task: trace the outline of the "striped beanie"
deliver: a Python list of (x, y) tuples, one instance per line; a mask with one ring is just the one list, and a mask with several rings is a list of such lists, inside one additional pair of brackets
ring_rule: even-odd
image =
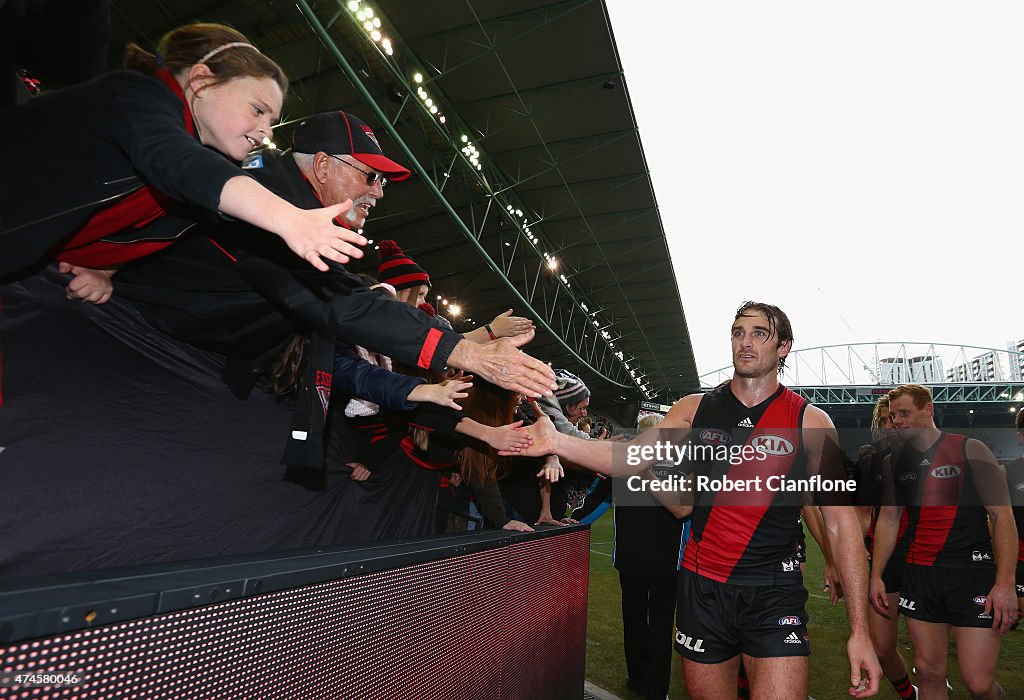
[(568, 406), (576, 404), (590, 397), (590, 392), (588, 388), (580, 378), (566, 370), (562, 369), (556, 369), (555, 371), (557, 386), (554, 395), (563, 411)]
[(380, 281), (390, 284), (397, 290), (402, 290), (422, 285), (431, 286), (428, 274), (410, 257), (406, 255), (394, 240), (382, 240), (377, 247), (381, 260), (377, 276)]

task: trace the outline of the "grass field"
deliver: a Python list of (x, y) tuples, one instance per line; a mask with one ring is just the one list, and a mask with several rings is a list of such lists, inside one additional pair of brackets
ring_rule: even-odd
[[(612, 539), (612, 515), (610, 511), (592, 526), (587, 644), (587, 680), (623, 698), (640, 697), (625, 686), (626, 674), (622, 643), (620, 593), (617, 573), (611, 563)], [(810, 597), (807, 606), (810, 619), (808, 626), (812, 644), (810, 694), (817, 700), (838, 700), (847, 698), (849, 668), (845, 648), (848, 630), (843, 602), (833, 608), (821, 593), (821, 554), (808, 534), (809, 551), (805, 579), (809, 584)], [(1024, 698), (1024, 630), (1007, 633), (1003, 641), (997, 678), (1007, 692), (1007, 698)], [(968, 698), (960, 680), (952, 640), (950, 646), (949, 678), (954, 688), (953, 698)], [(670, 698), (686, 698), (678, 655), (674, 655)], [(900, 628), (900, 647), (908, 666), (912, 665), (912, 651), (902, 622)], [(879, 698), (898, 698), (889, 683), (883, 680)]]

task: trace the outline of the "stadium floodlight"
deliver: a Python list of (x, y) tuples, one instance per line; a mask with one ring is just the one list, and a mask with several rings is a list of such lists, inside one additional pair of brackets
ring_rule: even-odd
[(548, 261), (548, 265), (549, 269), (553, 271), (557, 269), (558, 265), (558, 261), (554, 258), (550, 258)]

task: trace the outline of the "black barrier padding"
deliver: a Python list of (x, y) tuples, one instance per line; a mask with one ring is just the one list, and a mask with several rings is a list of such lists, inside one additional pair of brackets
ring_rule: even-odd
[[(240, 560), (179, 571), (122, 571), (91, 583), (54, 582), (53, 586), (0, 592), (0, 624), (18, 624), (18, 616), (97, 615), (89, 628), (19, 641), (0, 648), (0, 697), (65, 698), (193, 697), (212, 698), (581, 698), (583, 691), (589, 548), (589, 529), (578, 527), (512, 535), (495, 533), (283, 558)], [(109, 624), (101, 619), (102, 606), (143, 600), (148, 593), (160, 601), (165, 591), (207, 590), (241, 583), (242, 597)], [(78, 682), (26, 695), (27, 686), (13, 687), (11, 678), (74, 675)], [(303, 585), (256, 593), (256, 581), (285, 587), (290, 573), (307, 582)]]

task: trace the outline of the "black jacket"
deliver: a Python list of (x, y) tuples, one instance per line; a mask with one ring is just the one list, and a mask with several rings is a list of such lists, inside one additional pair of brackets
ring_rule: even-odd
[[(99, 207), (149, 183), (174, 199), (216, 213), (221, 192), (227, 180), (245, 173), (221, 154), (200, 144), (185, 128), (183, 102), (160, 80), (132, 70), (113, 71), (89, 82), (44, 95), (17, 108), (0, 113), (0, 133), (4, 133), (4, 146), (0, 151), (0, 279), (35, 264), (78, 230)], [(183, 230), (195, 215), (187, 210), (151, 229), (168, 238), (167, 229)]]
[[(257, 363), (269, 358), (295, 332), (316, 331), (374, 350), (406, 364), (437, 370), (444, 369), (450, 352), (463, 336), (437, 324), (415, 307), (383, 297), (338, 264), (328, 273), (319, 272), (293, 254), (279, 237), (246, 224), (225, 224), (214, 227), (201, 227), (165, 251), (127, 266), (113, 278), (116, 294), (133, 301), (155, 326), (175, 337), (205, 349)], [(289, 154), (264, 153), (247, 162), (247, 172), (263, 185), (299, 208), (312, 209), (322, 206)]]
[[(310, 333), (310, 356), (284, 458), (292, 470), (323, 467), (323, 430), (327, 412), (336, 339), (372, 349), (407, 364), (442, 371), (461, 335), (438, 325), (415, 307), (382, 297), (338, 264), (330, 272), (319, 272), (293, 254), (278, 237), (245, 223), (211, 227), (203, 236), (191, 231), (184, 241), (125, 268), (114, 279), (116, 293), (134, 302), (156, 327), (188, 343), (228, 355), (223, 377), (238, 397), (246, 397), (255, 383), (258, 370), (268, 367), (294, 333)], [(296, 206), (307, 209), (319, 208), (321, 203), (289, 154), (262, 153), (247, 160), (245, 165), (256, 180)]]

